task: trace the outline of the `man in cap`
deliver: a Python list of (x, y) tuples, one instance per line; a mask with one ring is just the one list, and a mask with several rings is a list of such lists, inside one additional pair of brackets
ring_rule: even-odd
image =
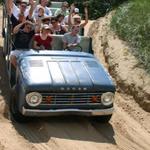
[(72, 4), (71, 7), (69, 16), (68, 20), (68, 24), (71, 28), (72, 25), (78, 25), (81, 27), (79, 28), (84, 28), (85, 26), (88, 22), (88, 9), (86, 5), (84, 7), (85, 17), (85, 21), (83, 22), (81, 22), (81, 18), (79, 14), (76, 14), (72, 16), (72, 14), (74, 11), (76, 9), (74, 4)]
[[(78, 8), (74, 8), (74, 9), (71, 15), (71, 19), (74, 15), (78, 15), (79, 17), (79, 9)], [(67, 26), (69, 23), (69, 13), (66, 17), (65, 15), (64, 22)]]

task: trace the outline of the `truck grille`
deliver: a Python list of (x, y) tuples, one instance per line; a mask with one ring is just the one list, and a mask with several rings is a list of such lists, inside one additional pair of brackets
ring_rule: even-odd
[(47, 104), (54, 105), (62, 105), (60, 104), (64, 105), (71, 104), (71, 105), (73, 104), (77, 105), (80, 104), (78, 105), (87, 104), (97, 104), (95, 103), (99, 104), (101, 103), (100, 100), (101, 94), (99, 93), (41, 93), (43, 98), (42, 101), (41, 105), (49, 105)]

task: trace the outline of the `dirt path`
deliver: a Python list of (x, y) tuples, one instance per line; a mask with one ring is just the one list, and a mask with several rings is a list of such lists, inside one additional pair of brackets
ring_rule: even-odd
[(1, 52), (0, 55), (0, 78), (1, 76), (0, 85), (1, 94), (0, 99), (0, 150), (150, 150), (150, 130), (149, 126), (150, 120), (150, 114), (144, 111), (134, 102), (133, 98), (126, 95), (120, 93), (116, 93), (115, 111), (111, 120), (109, 124), (102, 124), (95, 122), (93, 122), (86, 118), (80, 117), (66, 117), (48, 118), (42, 119), (40, 118), (33, 120), (33, 122), (26, 124), (20, 124), (10, 121), (8, 115), (8, 111), (5, 103), (9, 97), (8, 83), (8, 79), (6, 75), (6, 71), (3, 57)]
[[(125, 99), (117, 92), (116, 100), (118, 104), (115, 105), (115, 112), (109, 124), (102, 124), (95, 122), (90, 121), (86, 118), (74, 117), (64, 117), (40, 119), (36, 119), (31, 123), (22, 125), (17, 123), (12, 122), (2, 116), (1, 115), (0, 122), (0, 149), (9, 150), (14, 150), (14, 149), (18, 150), (22, 149), (23, 150), (29, 149), (38, 150), (71, 150), (69, 149), (76, 150), (97, 150), (101, 149), (106, 150), (149, 150), (150, 144), (150, 132), (144, 127), (135, 119), (122, 108), (118, 105)], [(139, 109), (143, 113), (139, 107)]]

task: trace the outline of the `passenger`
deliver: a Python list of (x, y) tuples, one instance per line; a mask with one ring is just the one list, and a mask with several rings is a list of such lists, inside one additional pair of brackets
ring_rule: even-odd
[(33, 49), (40, 50), (47, 50), (51, 49), (51, 46), (52, 38), (50, 34), (50, 27), (49, 26), (45, 24), (46, 25), (43, 25), (41, 29), (41, 33), (39, 34), (35, 34), (34, 38)]
[(65, 16), (69, 15), (69, 9), (68, 11), (69, 5), (67, 1), (65, 1), (64, 3), (63, 1), (61, 8), (58, 8), (55, 13), (54, 16), (58, 16), (59, 14), (63, 14)]
[(42, 24), (45, 24), (50, 25), (51, 21), (51, 17), (45, 16), (42, 20)]
[(23, 1), (21, 0), (17, 0), (13, 2), (16, 4), (14, 5), (19, 6), (19, 4)]
[(43, 6), (39, 6), (38, 11), (38, 15), (36, 16), (34, 16), (35, 23), (40, 24), (42, 23), (42, 20), (45, 16), (45, 11), (44, 13), (45, 10)]
[(79, 44), (81, 40), (80, 36), (78, 35), (80, 28), (80, 26), (73, 25), (71, 31), (71, 32), (64, 34), (62, 41), (63, 39), (63, 48), (66, 49), (71, 50), (75, 50), (78, 45), (79, 47)]
[(61, 35), (66, 33), (67, 31), (67, 29), (63, 26), (60, 24), (59, 23), (57, 18), (53, 18), (52, 17), (51, 22), (50, 28), (53, 34), (56, 34)]
[[(78, 8), (74, 8), (74, 9), (71, 15), (71, 19), (74, 15), (79, 15), (79, 9)], [(67, 26), (69, 23), (69, 15), (68, 15), (64, 17), (64, 22)]]
[(35, 30), (33, 28), (33, 23), (29, 21), (24, 21), (26, 22), (21, 23), (18, 25), (13, 29), (13, 33), (15, 34), (15, 40), (13, 46), (13, 51), (11, 51), (10, 58), (11, 62), (15, 68), (16, 66), (16, 61), (19, 55), (25, 51), (29, 49), (30, 42), (32, 38), (35, 33)]
[(38, 10), (40, 6), (44, 7), (44, 11), (45, 15), (51, 17), (52, 15), (52, 13), (49, 7), (46, 6), (50, 3), (49, 2), (48, 0), (39, 0), (39, 2), (40, 4), (36, 6), (35, 10), (34, 11), (34, 16), (38, 16)]
[(66, 25), (64, 21), (64, 17), (66, 17), (62, 14), (60, 14), (57, 16), (55, 17), (57, 18), (60, 25), (65, 27)]
[(35, 4), (34, 6), (34, 2), (33, 0), (29, 0), (29, 3), (30, 7), (27, 7), (27, 3), (23, 1), (22, 0), (19, 4), (19, 7), (16, 6), (13, 2), (13, 0), (7, 0), (7, 4), (6, 2), (7, 6), (8, 14), (10, 15), (12, 23), (13, 28), (17, 25), (26, 20), (30, 20), (32, 17), (33, 12), (34, 8)]
[[(37, 31), (36, 33), (40, 33), (41, 27), (41, 26), (45, 24), (50, 25), (51, 17), (45, 16), (45, 17), (41, 19), (41, 24), (40, 21), (36, 23), (36, 30), (37, 28), (36, 32)], [(52, 35), (52, 32), (51, 33)]]
[(44, 12), (45, 11), (44, 7), (40, 6), (39, 7), (38, 12), (38, 16), (34, 16), (34, 20), (36, 24), (37, 32), (38, 33), (40, 33), (40, 29), (42, 24), (48, 24), (49, 26), (50, 22), (50, 17), (46, 16)]
[(85, 18), (85, 20), (82, 24), (81, 20), (81, 16), (77, 15), (79, 14), (73, 16), (72, 18), (72, 14), (75, 8), (74, 3), (73, 5), (72, 3), (71, 8), (68, 20), (69, 26), (70, 27), (73, 25), (79, 25), (81, 30), (82, 28), (86, 27), (85, 26), (88, 22), (88, 10), (87, 5), (84, 6)]
[[(35, 24), (37, 31), (36, 29), (37, 32), (35, 33), (40, 33), (41, 27), (41, 26), (45, 24), (50, 25), (51, 17), (45, 16), (45, 17), (41, 19), (41, 23), (40, 21), (36, 23), (36, 26)], [(51, 33), (52, 35), (52, 32)]]

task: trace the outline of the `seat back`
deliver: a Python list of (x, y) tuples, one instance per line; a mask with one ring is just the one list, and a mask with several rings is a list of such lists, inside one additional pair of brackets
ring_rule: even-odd
[(63, 40), (62, 42), (63, 35), (52, 35), (52, 40), (53, 38), (52, 43), (52, 50), (63, 50)]
[(92, 49), (92, 38), (90, 37), (85, 36), (81, 36), (81, 40), (80, 45), (82, 48), (83, 52), (91, 53)]
[(61, 8), (63, 2), (51, 2), (51, 8)]
[[(81, 41), (79, 45), (83, 48), (82, 49), (83, 52), (92, 53), (92, 38), (90, 37), (81, 36)], [(62, 42), (63, 35), (52, 35), (53, 40), (52, 43), (52, 50), (63, 50), (63, 40)]]
[(50, 8), (51, 12), (52, 12), (52, 16), (54, 16), (56, 11), (58, 8)]

